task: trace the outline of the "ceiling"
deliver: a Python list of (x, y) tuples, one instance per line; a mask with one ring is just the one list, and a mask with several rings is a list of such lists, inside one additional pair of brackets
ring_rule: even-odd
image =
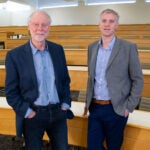
[(16, 2), (16, 3), (28, 5), (37, 9), (46, 8), (61, 7), (73, 6), (77, 6), (82, 4), (86, 5), (90, 5), (98, 3), (104, 4), (104, 3), (106, 4), (107, 3), (111, 4), (109, 3), (114, 3), (118, 2), (119, 3), (123, 1), (130, 3), (136, 2), (136, 0), (106, 0), (108, 1), (104, 0), (0, 0), (0, 3), (12, 2)]
[(85, 0), (0, 0), (0, 3), (8, 2), (8, 1), (12, 2), (16, 2), (16, 3), (28, 5), (33, 7), (38, 8), (53, 7), (63, 5), (61, 6), (68, 5), (78, 5), (78, 3), (79, 1), (83, 1)]

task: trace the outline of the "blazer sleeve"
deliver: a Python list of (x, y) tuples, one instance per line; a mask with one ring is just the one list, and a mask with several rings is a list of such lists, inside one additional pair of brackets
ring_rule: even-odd
[(62, 60), (63, 68), (62, 66), (63, 71), (63, 75), (64, 75), (62, 80), (62, 84), (63, 96), (63, 103), (65, 103), (69, 105), (70, 106), (71, 106), (71, 102), (70, 89), (70, 77), (68, 71), (66, 60), (63, 48), (61, 48), (62, 56)]
[(6, 56), (5, 66), (6, 68), (6, 74), (5, 87), (5, 91), (6, 99), (9, 105), (13, 108), (15, 112), (23, 117), (24, 117), (28, 107), (29, 107), (29, 103), (24, 101), (22, 96), (21, 95), (20, 89), (19, 86), (19, 76), (17, 70), (17, 65), (16, 63), (17, 57), (18, 56), (14, 55), (13, 50), (12, 50), (8, 52)]
[(141, 95), (143, 87), (143, 76), (140, 62), (139, 60), (137, 46), (134, 44), (133, 43), (130, 51), (129, 60), (129, 75), (132, 82), (131, 87), (130, 94), (128, 98), (127, 109), (131, 112), (133, 111), (138, 104), (141, 97)]

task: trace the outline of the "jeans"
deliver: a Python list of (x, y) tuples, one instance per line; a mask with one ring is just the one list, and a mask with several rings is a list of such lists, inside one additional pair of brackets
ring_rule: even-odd
[[(119, 115), (114, 112), (113, 107), (111, 104), (107, 105), (91, 104), (89, 111), (90, 113), (88, 120), (88, 139), (87, 144), (88, 142), (88, 146), (87, 150), (120, 150), (123, 141), (124, 131), (125, 126), (127, 122), (128, 117), (119, 116)], [(106, 145), (104, 148), (104, 140)]]
[(68, 143), (67, 130), (66, 111), (61, 110), (61, 107), (58, 105), (55, 106), (53, 103), (53, 107), (49, 107), (48, 109), (39, 108), (36, 112), (36, 116), (30, 119), (29, 118), (25, 118), (24, 121), (24, 134), (25, 140), (26, 150), (42, 150), (42, 141), (45, 130), (47, 134), (50, 139), (50, 141), (52, 145), (52, 150), (68, 150)]

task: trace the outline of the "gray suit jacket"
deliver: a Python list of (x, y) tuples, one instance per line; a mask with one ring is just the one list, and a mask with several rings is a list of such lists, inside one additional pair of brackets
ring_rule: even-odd
[[(143, 87), (143, 77), (140, 63), (139, 61), (137, 49), (136, 45), (131, 43), (127, 41), (116, 38), (116, 40), (107, 66), (106, 73), (106, 78), (110, 95), (113, 107), (115, 112), (123, 117), (125, 113), (125, 109), (127, 109), (131, 112), (133, 111), (138, 104), (141, 96), (141, 94)], [(86, 102), (87, 109), (90, 106), (93, 94), (94, 81), (95, 73), (96, 60), (98, 51), (98, 41), (96, 41), (88, 46), (88, 81), (87, 85)]]

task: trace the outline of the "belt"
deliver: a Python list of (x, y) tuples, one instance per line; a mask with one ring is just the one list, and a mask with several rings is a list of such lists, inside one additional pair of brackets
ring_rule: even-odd
[(32, 106), (31, 104), (31, 108), (36, 112), (41, 111), (47, 111), (51, 109), (56, 109), (60, 108), (60, 103), (56, 103), (58, 104), (49, 104), (45, 106), (41, 106), (33, 104)]
[(92, 101), (92, 103), (94, 103), (102, 105), (106, 105), (111, 104), (111, 100), (98, 100), (93, 98)]

